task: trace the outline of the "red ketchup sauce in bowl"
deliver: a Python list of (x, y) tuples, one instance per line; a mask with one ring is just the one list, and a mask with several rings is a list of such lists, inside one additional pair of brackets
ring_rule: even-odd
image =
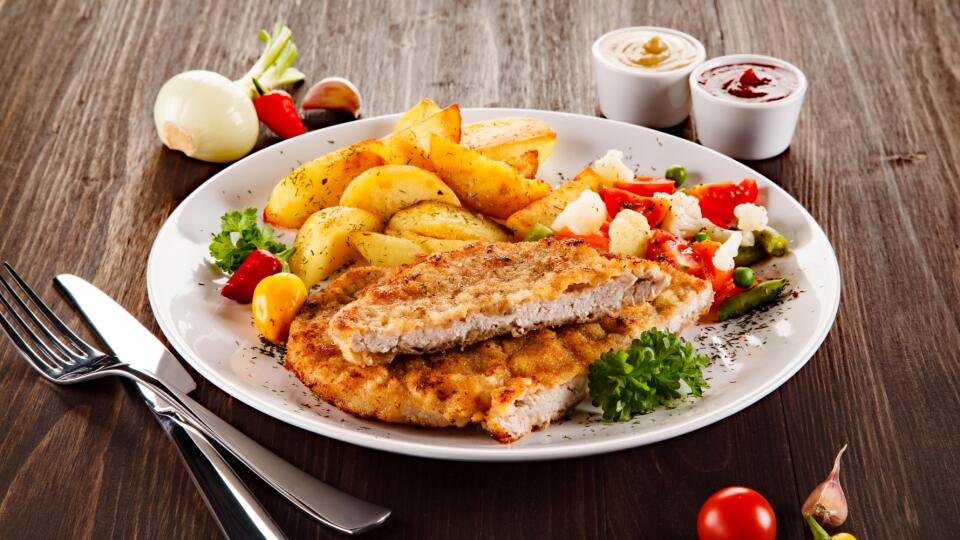
[(744, 62), (717, 66), (701, 73), (697, 80), (697, 84), (713, 96), (744, 102), (762, 103), (782, 100), (794, 93), (800, 87), (800, 80), (794, 72), (776, 65)]

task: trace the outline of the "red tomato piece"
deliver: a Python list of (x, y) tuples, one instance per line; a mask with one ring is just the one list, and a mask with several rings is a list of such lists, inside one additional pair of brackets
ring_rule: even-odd
[(630, 182), (617, 182), (614, 187), (642, 196), (652, 196), (656, 193), (665, 193), (670, 194), (675, 191), (675, 181), (667, 179), (660, 179), (648, 177), (639, 177), (635, 180)]
[(718, 226), (724, 228), (731, 228), (735, 226), (737, 221), (733, 212), (736, 206), (745, 203), (755, 203), (758, 196), (758, 189), (756, 181), (752, 179), (744, 179), (738, 184), (727, 182), (708, 184), (693, 186), (686, 190), (688, 194), (698, 199), (702, 215)]
[(696, 276), (710, 281), (714, 290), (714, 306), (718, 305), (727, 298), (745, 290), (736, 286), (733, 280), (733, 270), (719, 270), (713, 264), (713, 258), (722, 243), (708, 240), (694, 243), (690, 247), (702, 263), (700, 272), (689, 272)]
[(701, 508), (698, 516), (697, 529), (699, 540), (776, 540), (776, 517), (770, 503), (756, 491), (745, 487), (728, 487), (715, 493), (708, 498)]
[(669, 202), (661, 199), (637, 195), (626, 190), (615, 188), (600, 188), (600, 195), (606, 206), (608, 214), (612, 220), (621, 209), (627, 208), (642, 213), (652, 228), (661, 224), (669, 212)]
[(703, 263), (693, 250), (690, 243), (661, 229), (653, 229), (649, 238), (645, 258), (651, 260), (668, 264), (680, 270), (696, 275), (700, 270)]
[(591, 246), (603, 251), (607, 251), (609, 247), (609, 239), (602, 234), (598, 233), (586, 235), (579, 235), (565, 228), (553, 232), (555, 237), (581, 239)]

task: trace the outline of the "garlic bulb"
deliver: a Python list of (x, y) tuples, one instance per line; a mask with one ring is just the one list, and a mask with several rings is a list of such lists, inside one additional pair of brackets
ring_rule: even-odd
[(362, 105), (362, 99), (356, 86), (347, 79), (340, 77), (328, 77), (323, 79), (310, 88), (302, 100), (301, 107), (305, 110), (318, 109), (342, 111), (348, 112), (355, 117), (359, 115)]

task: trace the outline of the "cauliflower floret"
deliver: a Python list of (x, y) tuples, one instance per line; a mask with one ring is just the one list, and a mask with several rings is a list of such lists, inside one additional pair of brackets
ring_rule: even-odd
[(609, 227), (609, 250), (614, 253), (640, 257), (644, 255), (651, 229), (647, 220), (643, 214), (629, 209), (623, 209), (613, 219)]
[[(713, 240), (721, 242), (726, 242), (735, 231), (722, 228), (702, 216), (698, 199), (682, 192), (678, 191), (671, 194), (657, 193), (654, 197), (668, 200), (670, 204), (670, 210), (661, 227), (668, 232), (678, 237), (689, 238), (702, 230), (708, 233)], [(753, 246), (755, 241), (753, 233), (748, 231), (739, 235), (741, 246)]]
[(732, 270), (735, 266), (734, 259), (738, 252), (742, 238), (742, 234), (738, 231), (732, 231), (730, 235), (716, 251), (712, 259), (713, 266), (717, 269), (723, 271)]
[(752, 203), (744, 203), (735, 207), (733, 214), (737, 217), (737, 228), (742, 231), (759, 231), (766, 227), (768, 223), (768, 219), (767, 212), (765, 208)]
[(567, 205), (556, 218), (550, 227), (555, 230), (567, 229), (575, 234), (582, 235), (596, 234), (605, 221), (607, 216), (605, 205), (599, 195), (591, 190), (585, 190), (578, 198)]
[(661, 227), (675, 236), (688, 238), (705, 228), (704, 222), (711, 223), (702, 217), (698, 199), (679, 191), (671, 194), (661, 193), (656, 193), (654, 197), (668, 200), (670, 204), (670, 210)]
[(616, 182), (624, 182), (634, 180), (633, 172), (624, 164), (622, 160), (624, 156), (622, 152), (618, 150), (609, 150), (604, 156), (596, 160), (593, 164), (594, 171), (604, 179), (607, 183), (612, 184)]

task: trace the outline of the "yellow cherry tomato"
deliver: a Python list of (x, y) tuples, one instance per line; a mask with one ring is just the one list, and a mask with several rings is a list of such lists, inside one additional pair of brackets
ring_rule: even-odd
[(844, 533), (839, 533), (832, 536), (830, 540), (858, 540), (851, 534), (847, 533), (843, 532)]
[(260, 281), (255, 289), (252, 302), (252, 312), (255, 325), (264, 338), (276, 344), (282, 344), (286, 342), (291, 324), (307, 297), (307, 290), (305, 285), (299, 277), (291, 273), (279, 273), (267, 277)]

